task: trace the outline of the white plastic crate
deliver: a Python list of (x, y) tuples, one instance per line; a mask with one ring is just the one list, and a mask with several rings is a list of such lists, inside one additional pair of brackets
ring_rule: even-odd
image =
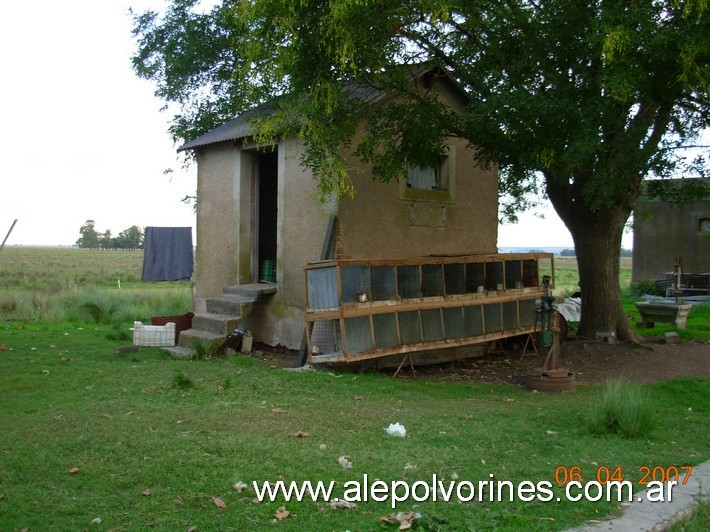
[(140, 346), (175, 346), (175, 330), (176, 324), (172, 322), (160, 326), (154, 325), (145, 325), (139, 321), (134, 321), (134, 330), (133, 345)]

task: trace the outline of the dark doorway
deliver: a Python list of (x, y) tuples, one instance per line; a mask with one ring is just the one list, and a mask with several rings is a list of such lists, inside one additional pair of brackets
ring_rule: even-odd
[(257, 158), (256, 170), (257, 212), (256, 225), (258, 268), (258, 282), (276, 282), (277, 240), (277, 207), (278, 185), (278, 163), (277, 150), (271, 152), (259, 154)]

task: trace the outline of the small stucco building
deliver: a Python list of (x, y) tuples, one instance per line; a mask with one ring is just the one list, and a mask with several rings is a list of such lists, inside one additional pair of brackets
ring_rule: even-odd
[(710, 273), (710, 196), (679, 206), (643, 195), (635, 211), (633, 229), (633, 248), (632, 281), (653, 281), (663, 279), (667, 273), (673, 272), (676, 259), (680, 256), (683, 273), (705, 274)]
[[(354, 157), (349, 157), (350, 175), (356, 196), (321, 202), (317, 196), (317, 184), (310, 170), (302, 165), (303, 143), (297, 138), (283, 138), (271, 147), (258, 146), (253, 140), (252, 111), (236, 118), (179, 148), (194, 152), (198, 168), (195, 280), (195, 301), (193, 330), (182, 333), (180, 343), (188, 346), (193, 337), (210, 337), (206, 332), (224, 335), (237, 326), (251, 330), (255, 341), (297, 350), (302, 344), (304, 332), (305, 265), (322, 259), (341, 257), (357, 259), (401, 258), (426, 256), (497, 253), (498, 193), (497, 169), (476, 166), (470, 146), (458, 139), (449, 139), (438, 169), (411, 170), (397, 181), (384, 184), (373, 180), (369, 168)], [(449, 78), (432, 76), (426, 88), (455, 110), (465, 105), (466, 96)], [(366, 96), (370, 106), (382, 105), (379, 94), (373, 90)], [(234, 298), (243, 302), (235, 306)]]

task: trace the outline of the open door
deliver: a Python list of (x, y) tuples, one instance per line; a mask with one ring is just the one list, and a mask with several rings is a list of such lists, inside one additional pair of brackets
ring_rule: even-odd
[(278, 186), (278, 159), (277, 148), (272, 151), (261, 153), (256, 156), (255, 175), (254, 228), (254, 244), (253, 255), (256, 259), (256, 267), (252, 271), (256, 273), (256, 282), (276, 283), (277, 245), (277, 208)]

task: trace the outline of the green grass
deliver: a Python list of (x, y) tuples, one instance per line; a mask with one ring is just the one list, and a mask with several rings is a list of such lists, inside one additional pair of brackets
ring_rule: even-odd
[[(4, 402), (0, 418), (0, 529), (93, 529), (92, 520), (102, 519), (96, 529), (134, 529), (151, 525), (158, 529), (258, 529), (273, 526), (274, 515), (282, 505), (293, 514), (277, 524), (286, 530), (394, 530), (397, 526), (379, 521), (394, 512), (385, 502), (360, 502), (355, 509), (332, 510), (323, 502), (251, 502), (255, 495), (250, 482), (285, 480), (337, 481), (339, 487), (366, 474), (384, 481), (446, 479), (473, 480), (552, 481), (557, 467), (579, 466), (584, 480), (595, 480), (598, 467), (622, 468), (623, 474), (638, 487), (642, 466), (695, 465), (708, 459), (707, 435), (710, 423), (710, 382), (688, 379), (642, 386), (651, 397), (659, 425), (636, 441), (613, 434), (591, 435), (585, 425), (590, 402), (598, 401), (602, 388), (582, 387), (570, 394), (537, 394), (515, 386), (441, 382), (428, 379), (402, 380), (374, 373), (358, 374), (331, 372), (296, 373), (284, 371), (251, 356), (218, 357), (208, 361), (173, 360), (158, 348), (141, 348), (140, 352), (117, 355), (114, 349), (131, 344), (118, 338), (115, 327), (90, 323), (57, 325), (8, 323), (0, 328), (0, 392)], [(561, 530), (616, 511), (614, 503), (530, 502), (407, 502), (398, 504), (396, 511), (416, 510), (422, 516), (414, 528), (441, 529)], [(396, 421), (407, 427), (407, 438), (389, 437), (383, 429)], [(345, 470), (336, 462), (343, 455), (350, 456), (354, 467)], [(250, 487), (241, 493), (232, 488), (240, 480)], [(227, 504), (223, 511), (214, 504), (215, 497)], [(309, 433), (305, 438), (292, 436), (299, 431)]]
[(654, 402), (648, 392), (640, 386), (621, 380), (606, 383), (600, 395), (592, 399), (587, 421), (587, 425), (591, 433), (599, 435), (617, 433), (628, 438), (639, 438), (646, 437), (657, 424)]

